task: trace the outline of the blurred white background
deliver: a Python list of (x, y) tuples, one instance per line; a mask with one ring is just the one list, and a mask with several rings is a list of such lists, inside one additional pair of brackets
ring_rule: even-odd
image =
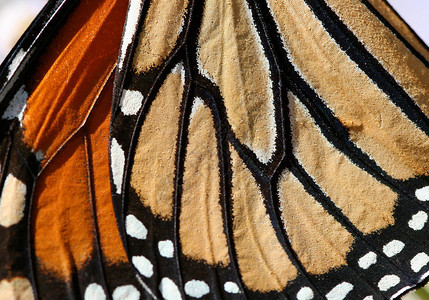
[(47, 0), (0, 0), (0, 62), (2, 61), (19, 38), (45, 4)]

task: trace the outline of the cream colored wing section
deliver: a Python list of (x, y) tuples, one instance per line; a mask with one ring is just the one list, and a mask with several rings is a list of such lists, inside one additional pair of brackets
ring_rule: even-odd
[(361, 232), (368, 234), (394, 224), (393, 212), (397, 197), (397, 194), (388, 187), (381, 183), (350, 161), (348, 157), (333, 147), (320, 131), (304, 106), (293, 94), (288, 93), (291, 127), (292, 125), (292, 141), (294, 154), (307, 172), (321, 188)]
[(377, 17), (371, 13), (361, 1), (355, 0), (325, 0), (328, 4), (348, 27), (353, 31), (353, 33), (377, 59), (389, 73), (391, 73), (396, 80), (407, 93), (414, 98), (416, 102), (427, 116), (429, 116), (429, 68), (425, 66), (423, 62), (415, 56), (412, 53)]
[(285, 169), (279, 181), (279, 191), (280, 207), (286, 231), (291, 242), (292, 246), (304, 268), (311, 274), (323, 274), (333, 269), (346, 265), (346, 255), (350, 250), (354, 239), (352, 235), (339, 223), (310, 195), (306, 192), (301, 184), (294, 175)]
[(303, 78), (319, 95), (349, 131), (351, 140), (360, 148), (368, 154), (391, 176), (398, 179), (406, 179), (417, 176), (427, 174), (429, 167), (429, 140), (426, 134), (415, 126), (390, 100), (358, 67), (334, 41), (303, 0), (291, 0), (286, 2), (279, 0), (269, 0), (272, 12), (277, 22), (290, 60)]
[(130, 182), (144, 205), (150, 208), (154, 215), (168, 220), (172, 218), (173, 210), (173, 201), (175, 170), (175, 164), (176, 142), (178, 132), (180, 112), (180, 107), (183, 91), (183, 84), (180, 71), (184, 67), (180, 64), (175, 70), (179, 70), (168, 75), (151, 105), (148, 113), (143, 123), (136, 147)]
[(133, 67), (136, 72), (140, 73), (148, 71), (151, 68), (156, 67), (162, 63), (162, 62), (174, 48), (182, 28), (185, 16), (185, 11), (188, 4), (188, 0), (157, 0), (151, 2), (143, 27), (138, 38), (138, 42), (133, 60)]
[(200, 98), (196, 98), (193, 105), (190, 121), (184, 168), (183, 183), (179, 229), (181, 246), (183, 254), (197, 261), (201, 260), (211, 265), (228, 265), (229, 261), (228, 248), (223, 224), (222, 209), (220, 202), (220, 175), (216, 133), (210, 109), (206, 106)]
[(288, 282), (296, 278), (298, 274), (296, 269), (290, 260), (288, 256), (279, 242), (266, 211), (261, 192), (256, 182), (251, 173), (234, 149), (230, 147), (231, 151), (232, 167), (232, 172), (233, 230), (233, 234), (239, 268), (244, 284), (252, 291), (266, 292), (274, 290), (280, 291), (284, 289)]
[(385, 0), (368, 0), (371, 4), (401, 35), (429, 62), (429, 50), (422, 44), (420, 40), (417, 39), (415, 35), (400, 17), (395, 13), (393, 11), (387, 4)]
[(270, 76), (269, 63), (263, 51), (262, 45), (251, 16), (249, 8), (244, 0), (206, 0), (199, 38), (199, 56), (202, 69), (201, 73), (207, 73), (219, 87), (226, 109), (228, 120), (237, 138), (254, 152), (260, 161), (267, 163), (271, 158), (275, 150), (275, 143), (276, 131), (272, 87)]

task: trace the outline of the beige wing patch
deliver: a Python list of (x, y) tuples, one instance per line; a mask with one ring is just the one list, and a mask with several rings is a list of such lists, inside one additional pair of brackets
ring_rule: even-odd
[[(357, 67), (331, 38), (322, 25), (316, 18), (308, 6), (301, 0), (292, 0), (287, 2), (276, 0), (270, 0), (270, 6), (279, 26), (289, 58), (303, 78), (320, 96), (349, 131), (352, 141), (359, 147), (367, 153), (391, 176), (398, 179), (407, 179), (415, 176), (427, 174), (429, 167), (429, 157), (427, 153), (429, 146), (429, 140), (425, 133), (418, 129), (363, 72)], [(288, 38), (292, 32), (294, 37)], [(301, 44), (302, 39), (307, 43)]]
[(133, 67), (137, 73), (145, 72), (154, 67), (158, 66), (168, 55), (173, 49), (176, 44), (178, 38), (181, 31), (184, 20), (186, 7), (188, 6), (188, 0), (158, 0), (151, 3), (141, 32), (138, 38), (138, 42), (133, 60)]
[(266, 210), (261, 192), (255, 180), (250, 172), (235, 150), (230, 146), (231, 152), (233, 178), (232, 183), (233, 221), (233, 234), (240, 272), (244, 283), (250, 290), (255, 291), (264, 292), (276, 290), (279, 291), (283, 290), (287, 284), (298, 276), (297, 270), (292, 263), (284, 250), (278, 240)]
[(350, 249), (354, 239), (352, 235), (343, 227), (329, 214), (325, 211), (321, 205), (306, 192), (295, 176), (286, 170), (283, 173), (279, 181), (279, 189), (280, 207), (286, 230), (292, 246), (302, 264), (307, 271), (312, 274), (324, 274), (331, 270), (347, 264), (346, 261), (346, 256)]
[(228, 265), (229, 261), (228, 247), (223, 227), (222, 208), (220, 204), (220, 175), (216, 133), (210, 109), (204, 105), (201, 99), (196, 98), (193, 106), (189, 128), (188, 141), (185, 162), (185, 169), (183, 179), (183, 188), (179, 229), (181, 245), (183, 253), (195, 260), (202, 260), (211, 265)]
[(207, 72), (219, 87), (225, 104), (228, 120), (235, 134), (239, 140), (250, 148), (263, 163), (267, 163), (274, 153), (276, 132), (272, 89), (270, 77), (269, 63), (263, 51), (260, 40), (252, 20), (251, 13), (244, 0), (227, 1), (209, 0), (205, 4), (205, 8), (199, 38), (199, 56), (203, 73)]
[[(180, 73), (174, 72), (168, 75), (152, 103), (148, 113), (141, 129), (135, 152), (134, 163), (132, 167), (130, 183), (140, 198), (143, 205), (149, 207), (154, 215), (168, 220), (172, 218), (173, 210), (173, 201), (175, 166), (176, 140), (178, 132), (180, 112), (180, 107), (183, 90), (183, 84)], [(179, 65), (181, 69), (184, 66)]]
[[(422, 61), (415, 56), (390, 30), (369, 11), (361, 1), (351, 0), (327, 0), (326, 2), (332, 7), (335, 12), (362, 42), (365, 46), (377, 59), (393, 76), (405, 91), (409, 93), (427, 116), (429, 116), (429, 68), (424, 65)], [(362, 22), (368, 25), (369, 26), (362, 26)]]
[(347, 157), (332, 146), (322, 134), (307, 111), (295, 96), (289, 93), (290, 111), (290, 117), (292, 128), (294, 153), (309, 175), (313, 177), (320, 187), (363, 234), (368, 234), (394, 224), (393, 212), (397, 196), (390, 188), (379, 182), (369, 174), (352, 163)]

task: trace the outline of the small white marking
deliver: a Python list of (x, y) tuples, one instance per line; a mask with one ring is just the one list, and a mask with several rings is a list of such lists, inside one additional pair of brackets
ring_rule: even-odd
[(146, 283), (144, 283), (139, 274), (135, 274), (135, 276), (137, 280), (146, 291), (153, 299), (157, 299), (157, 298), (154, 293), (149, 287), (149, 286), (146, 285)]
[(17, 179), (14, 175), (10, 174), (6, 177), (0, 199), (0, 225), (5, 227), (9, 227), (16, 224), (20, 222), (24, 216), (24, 213), (27, 188), (25, 184), (21, 180)]
[(429, 257), (426, 253), (422, 252), (420, 253), (419, 253), (411, 259), (410, 263), (411, 265), (411, 269), (415, 272), (417, 273), (418, 272), (426, 265), (427, 265), (429, 261)]
[(202, 99), (198, 97), (195, 97), (191, 112), (190, 116), (191, 122), (195, 114), (198, 110), (200, 107), (204, 105), (204, 103)]
[(8, 80), (10, 80), (18, 68), (18, 67), (22, 61), (27, 52), (22, 49), (20, 49), (12, 61), (8, 68), (9, 70), (7, 77)]
[(23, 85), (22, 85), (15, 94), (6, 109), (3, 114), (2, 119), (11, 120), (17, 117), (19, 121), (22, 121), (22, 119), (28, 97), (28, 93), (24, 90), (25, 86)]
[(103, 289), (99, 284), (93, 283), (88, 285), (85, 291), (84, 298), (86, 300), (104, 300), (106, 299), (106, 295)]
[(308, 287), (302, 287), (297, 294), (297, 299), (300, 300), (310, 300), (314, 298), (314, 294), (312, 289)]
[(400, 279), (398, 276), (394, 275), (384, 275), (386, 276), (382, 277), (378, 283), (378, 287), (380, 290), (381, 291), (386, 291), (400, 283)]
[(425, 187), (417, 189), (416, 188), (415, 195), (419, 201), (429, 201), (429, 186), (425, 186)]
[(138, 113), (142, 105), (144, 96), (139, 91), (135, 90), (124, 90), (121, 97), (120, 103), (120, 107), (123, 114), (128, 116), (130, 115), (134, 115)]
[(373, 300), (374, 299), (372, 295), (370, 296), (368, 296), (363, 299), (364, 300)]
[(224, 289), (227, 293), (236, 294), (240, 293), (240, 290), (238, 286), (235, 282), (229, 281), (224, 284)]
[(407, 286), (403, 288), (398, 291), (389, 298), (391, 299), (395, 299), (399, 296), (403, 294), (405, 292), (411, 289), (411, 286)]
[(113, 292), (112, 296), (113, 300), (139, 300), (140, 298), (140, 292), (132, 285), (125, 285), (123, 286), (117, 287)]
[(209, 294), (210, 290), (209, 286), (203, 281), (197, 280), (190, 280), (185, 284), (184, 288), (185, 292), (188, 296), (196, 298), (200, 298), (204, 296), (205, 295)]
[(359, 266), (363, 269), (368, 269), (369, 267), (377, 262), (377, 255), (373, 252), (368, 252), (368, 253), (360, 258), (358, 262)]
[(419, 230), (423, 229), (428, 219), (428, 214), (422, 211), (420, 211), (413, 215), (411, 219), (408, 223), (409, 227), (416, 231)]
[(326, 298), (329, 300), (341, 300), (345, 298), (349, 292), (353, 290), (354, 286), (351, 284), (347, 282), (341, 282), (343, 283), (339, 284), (332, 289), (327, 295), (326, 293)]
[(429, 271), (425, 273), (420, 277), (420, 281), (419, 282), (423, 281), (424, 280), (428, 277), (429, 277)]
[(116, 193), (119, 194), (121, 193), (123, 176), (125, 164), (125, 156), (124, 152), (119, 144), (115, 138), (113, 138), (111, 144), (110, 155), (111, 153), (111, 159), (112, 165), (111, 165), (113, 180), (114, 184), (116, 188)]
[(129, 236), (139, 239), (146, 239), (148, 231), (144, 224), (133, 215), (129, 214), (126, 218), (126, 231)]
[(123, 33), (122, 43), (120, 53), (119, 63), (118, 65), (119, 69), (122, 69), (126, 54), (127, 48), (131, 43), (134, 36), (136, 32), (142, 6), (144, 1), (142, 0), (130, 0), (129, 6), (125, 23), (125, 27)]
[(404, 243), (398, 240), (392, 240), (392, 241), (383, 246), (383, 251), (388, 257), (392, 257), (396, 255), (402, 251), (405, 245)]
[(180, 74), (181, 78), (182, 85), (183, 84), (185, 84), (185, 70), (182, 62), (176, 64), (174, 68), (171, 71), (172, 74)]
[(35, 155), (35, 156), (38, 161), (42, 161), (44, 157), (44, 154), (42, 150), (40, 150), (36, 152)]
[(152, 264), (146, 257), (142, 256), (133, 256), (132, 258), (132, 262), (133, 264), (142, 275), (148, 278), (150, 278), (153, 274), (153, 266)]
[(158, 244), (158, 249), (161, 256), (168, 258), (172, 258), (174, 255), (174, 246), (171, 240), (167, 240), (163, 241), (160, 241)]
[(162, 297), (166, 300), (173, 300), (182, 299), (180, 292), (178, 288), (174, 282), (170, 279), (165, 277), (161, 280), (159, 287)]

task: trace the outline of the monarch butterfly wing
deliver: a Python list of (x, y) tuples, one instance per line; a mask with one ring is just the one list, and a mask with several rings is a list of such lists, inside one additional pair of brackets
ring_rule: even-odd
[(113, 211), (108, 175), (108, 140), (111, 102), (113, 90), (113, 78), (127, 5), (124, 1), (59, 1), (52, 4), (53, 10), (49, 13), (45, 10), (18, 46), (3, 71), (6, 77), (1, 96), (1, 150), (2, 194), (0, 204), (2, 245), (1, 294), (12, 291), (42, 298), (79, 298), (128, 293), (135, 296), (145, 295), (128, 263), (119, 235)]
[(379, 299), (396, 297), (426, 280), (428, 268), (427, 242), (428, 130), (427, 114), (428, 70), (425, 60), (410, 45), (413, 37), (399, 38), (367, 1), (318, 1), (314, 0), (272, 1), (207, 1), (203, 3), (160, 0), (145, 4), (140, 22), (135, 24), (131, 39), (125, 40), (124, 56), (128, 64), (119, 77), (113, 112), (110, 147), (113, 197), (130, 260), (149, 288), (165, 297), (286, 297), (301, 299), (324, 298)]

